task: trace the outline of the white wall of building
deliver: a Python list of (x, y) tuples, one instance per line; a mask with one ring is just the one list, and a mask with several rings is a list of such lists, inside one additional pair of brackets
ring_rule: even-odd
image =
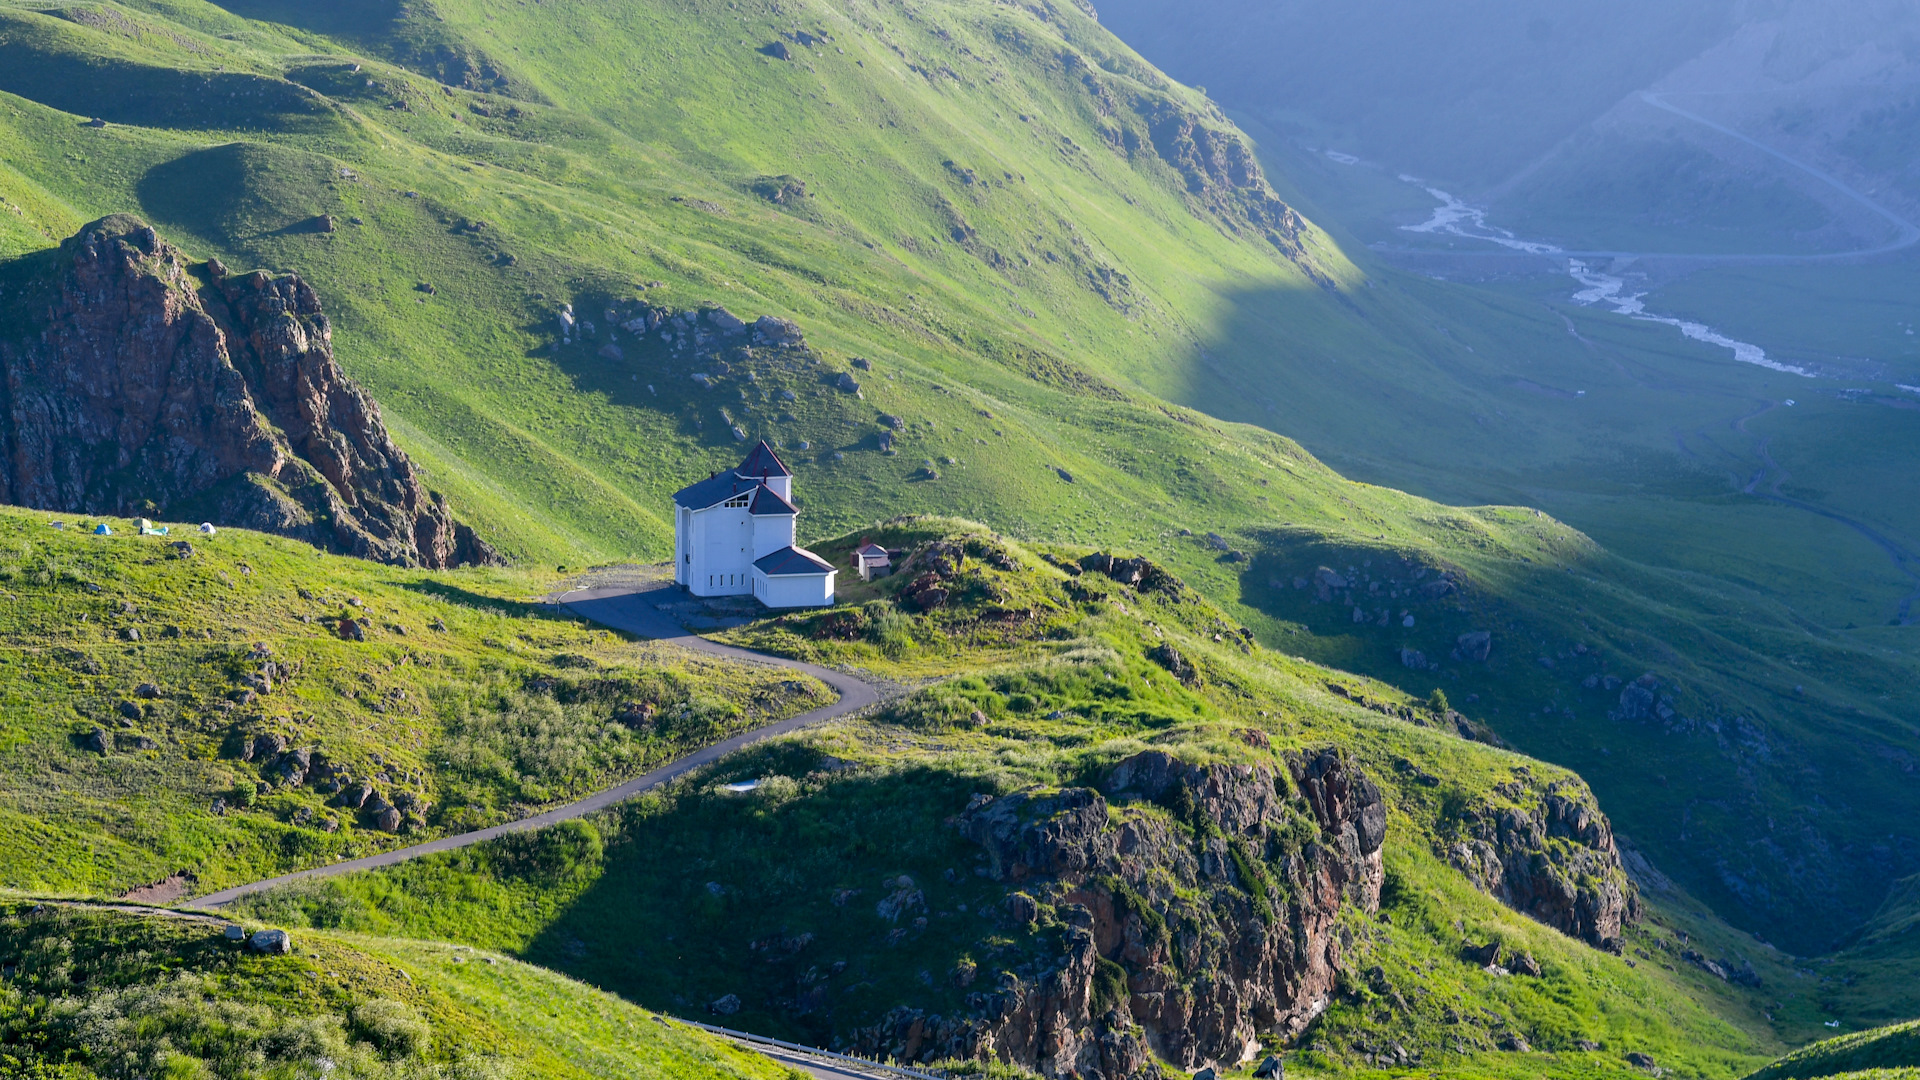
[(831, 605), (834, 601), (836, 571), (815, 575), (787, 575), (770, 577), (757, 570), (754, 574), (753, 594), (770, 608), (810, 607)]
[(788, 514), (758, 516), (753, 519), (753, 533), (752, 552), (755, 560), (795, 544), (796, 516)]
[(688, 549), (693, 556), (687, 587), (697, 596), (748, 595), (753, 593), (754, 520), (745, 507), (718, 506), (691, 512)]
[(769, 476), (760, 479), (766, 486), (790, 502), (792, 498), (791, 486), (793, 481), (791, 476), (780, 477)]

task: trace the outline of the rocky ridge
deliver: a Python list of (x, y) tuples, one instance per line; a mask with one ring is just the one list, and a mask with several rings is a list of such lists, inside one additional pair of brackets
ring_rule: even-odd
[(204, 264), (204, 284), (185, 255), (136, 218), (115, 215), (89, 225), (43, 260), (44, 271), (0, 294), (0, 316), (18, 328), (0, 338), (4, 399), (0, 401), (0, 501), (63, 512), (200, 519), (294, 537), (333, 551), (388, 563), (436, 568), (497, 562), (497, 554), (452, 515), (443, 497), (427, 489), (417, 468), (391, 440), (374, 401), (340, 371), (331, 350), (332, 328), (313, 289), (296, 275), (231, 274), (216, 259)]
[(1334, 920), (1346, 905), (1373, 912), (1380, 898), (1386, 817), (1380, 790), (1340, 753), (1330, 750), (1283, 755), (1275, 764), (1194, 765), (1160, 751), (1146, 751), (1116, 765), (1095, 788), (1029, 789), (998, 797), (978, 794), (953, 825), (984, 850), (990, 877), (1010, 886), (1000, 919), (1024, 934), (1050, 936), (1057, 946), (1052, 962), (999, 973), (996, 984), (968, 995), (966, 1015), (944, 1017), (902, 1005), (846, 1040), (857, 1051), (912, 1062), (950, 1057), (999, 1059), (1056, 1079), (1140, 1080), (1161, 1075), (1157, 1058), (1191, 1068), (1205, 1063), (1238, 1064), (1255, 1052), (1259, 1034), (1296, 1035), (1324, 1008), (1333, 992), (1342, 951)]
[(1453, 839), (1441, 842), (1441, 854), (1477, 886), (1515, 910), (1593, 946), (1616, 953), (1622, 951), (1622, 930), (1640, 917), (1638, 893), (1624, 868), (1610, 825), (1589, 789), (1577, 779), (1560, 779), (1536, 789), (1522, 766), (1514, 780), (1494, 786), (1510, 805), (1470, 807), (1461, 810)]

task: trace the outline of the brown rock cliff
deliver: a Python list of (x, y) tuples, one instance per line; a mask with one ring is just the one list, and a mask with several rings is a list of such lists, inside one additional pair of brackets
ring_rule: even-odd
[(1380, 791), (1335, 751), (1290, 756), (1283, 769), (1267, 765), (1193, 765), (1156, 750), (1123, 761), (1095, 789), (1025, 790), (997, 798), (979, 795), (955, 825), (986, 852), (991, 877), (1011, 886), (1003, 920), (1030, 934), (1053, 935), (1059, 946), (1047, 965), (999, 972), (996, 985), (968, 995), (968, 1014), (944, 1017), (903, 1005), (851, 1036), (853, 1048), (910, 1062), (955, 1057), (1002, 1060), (1056, 1079), (1117, 1080), (1160, 1076), (1156, 1056), (1186, 1067), (1245, 1061), (1262, 1033), (1296, 1034), (1326, 1006), (1341, 958), (1334, 920), (1344, 904), (1376, 909), (1383, 877), (1380, 851), (1386, 822)]
[(312, 289), (297, 276), (231, 275), (216, 260), (205, 265), (205, 285), (191, 273), (187, 257), (138, 219), (117, 215), (92, 224), (10, 282), (0, 302), (0, 364), (0, 501), (67, 512), (200, 519), (295, 537), (337, 552), (395, 564), (440, 568), (498, 561), (497, 553), (452, 517), (444, 499), (426, 488), (416, 467), (390, 439), (376, 404), (340, 371), (331, 352), (332, 330)]

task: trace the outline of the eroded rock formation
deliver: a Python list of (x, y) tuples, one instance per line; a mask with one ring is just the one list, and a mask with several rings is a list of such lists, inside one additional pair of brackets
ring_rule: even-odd
[(852, 1036), (854, 1048), (912, 1062), (953, 1056), (1003, 1060), (1055, 1078), (1106, 1080), (1159, 1077), (1155, 1056), (1185, 1066), (1245, 1061), (1262, 1033), (1296, 1034), (1327, 1005), (1341, 956), (1334, 920), (1344, 904), (1375, 910), (1383, 878), (1380, 850), (1385, 836), (1386, 812), (1378, 788), (1335, 751), (1289, 756), (1284, 765), (1196, 765), (1150, 750), (1113, 767), (1101, 788), (1028, 789), (998, 798), (979, 795), (954, 824), (985, 851), (990, 876), (1010, 887), (1001, 917), (1013, 930), (1054, 942), (1052, 960), (1009, 971), (967, 997), (967, 1014), (944, 1017), (903, 1005)]
[(1593, 794), (1577, 779), (1561, 779), (1537, 790), (1522, 777), (1494, 788), (1512, 804), (1464, 809), (1458, 823), (1459, 835), (1445, 846), (1445, 857), (1481, 888), (1517, 911), (1599, 948), (1620, 952), (1623, 928), (1639, 918), (1638, 895), (1623, 867), (1608, 820), (1598, 809)]
[(216, 261), (206, 263), (204, 282), (192, 273), (187, 257), (134, 217), (114, 216), (88, 226), (8, 286), (0, 304), (23, 329), (0, 341), (5, 400), (0, 400), (0, 501), (73, 513), (161, 516), (257, 529), (298, 538), (337, 552), (389, 563), (437, 568), (497, 561), (497, 554), (452, 516), (443, 498), (425, 487), (417, 469), (389, 437), (376, 404), (340, 371), (331, 352), (331, 327), (313, 290), (296, 275), (230, 274)]

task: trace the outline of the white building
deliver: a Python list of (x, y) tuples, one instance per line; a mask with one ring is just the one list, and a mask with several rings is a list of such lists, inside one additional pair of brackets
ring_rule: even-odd
[(676, 581), (698, 596), (752, 595), (771, 608), (818, 606), (834, 603), (836, 570), (824, 559), (794, 544), (797, 510), (791, 502), (792, 475), (765, 441), (759, 442), (740, 466), (689, 486), (675, 494)]

